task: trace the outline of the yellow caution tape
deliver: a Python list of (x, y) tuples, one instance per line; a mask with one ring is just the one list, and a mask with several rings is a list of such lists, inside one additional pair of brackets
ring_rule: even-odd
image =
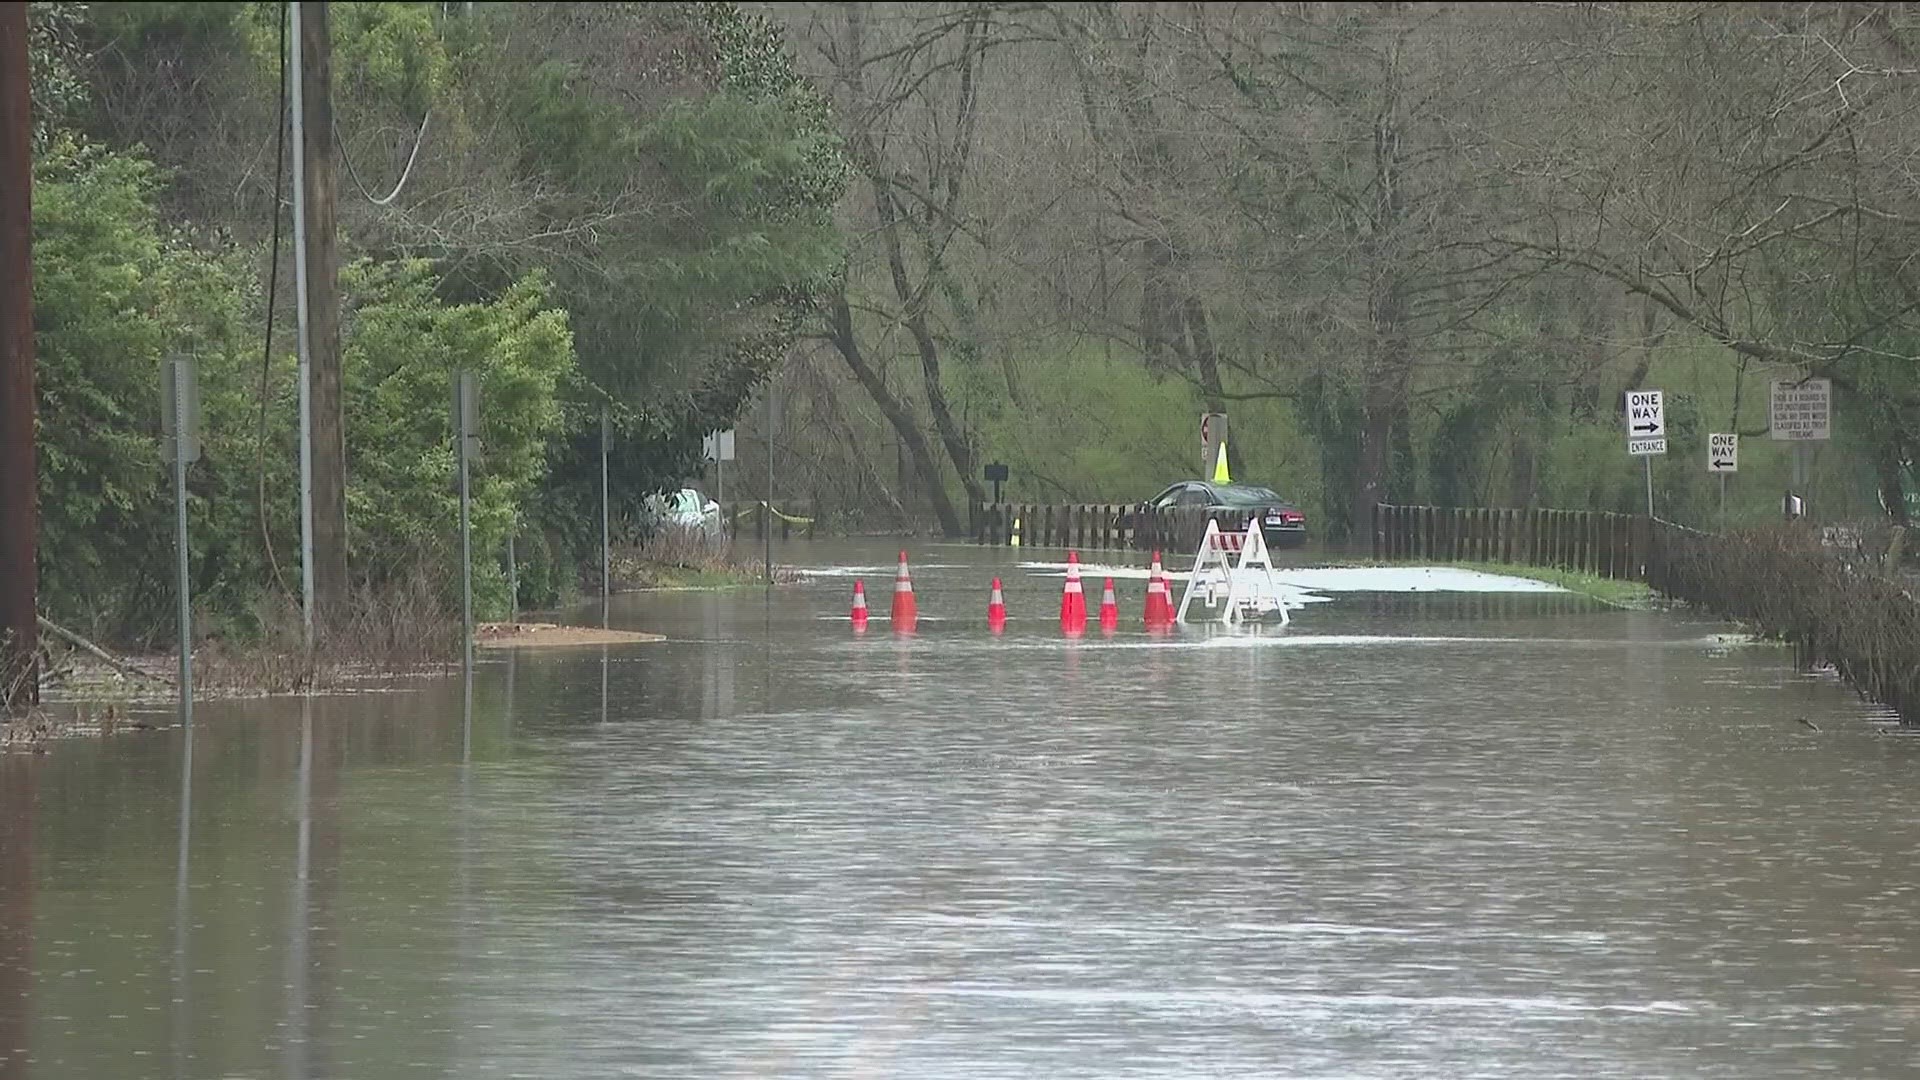
[(803, 525), (809, 525), (813, 523), (814, 518), (789, 515), (767, 505), (764, 501), (759, 501), (743, 509), (734, 515), (734, 520), (739, 521), (757, 512), (760, 508), (765, 507), (777, 518), (790, 524)]

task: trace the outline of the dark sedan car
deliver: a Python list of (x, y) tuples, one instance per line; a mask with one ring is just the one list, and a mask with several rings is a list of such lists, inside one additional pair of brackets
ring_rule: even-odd
[(1222, 484), (1199, 480), (1192, 480), (1173, 484), (1146, 503), (1149, 508), (1193, 507), (1216, 511), (1258, 512), (1264, 535), (1276, 546), (1292, 546), (1304, 543), (1306, 536), (1306, 522), (1303, 512), (1269, 488), (1233, 483)]

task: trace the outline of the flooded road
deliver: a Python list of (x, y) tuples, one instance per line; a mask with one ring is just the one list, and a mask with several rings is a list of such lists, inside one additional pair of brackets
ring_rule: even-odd
[[(1903, 811), (1920, 781), (1920, 741), (1881, 734), (1885, 719), (1832, 679), (1795, 675), (1784, 650), (1729, 644), (1727, 627), (1681, 613), (1619, 611), (1565, 595), (1321, 591), (1286, 630), (1148, 635), (1138, 629), (1144, 580), (1122, 577), (1122, 633), (1063, 642), (1056, 627), (1060, 572), (1000, 551), (916, 545), (919, 633), (848, 632), (845, 571), (772, 591), (620, 597), (614, 623), (670, 635), (667, 644), (484, 656), (475, 675), (377, 694), (202, 705), (192, 739), (168, 730), (0, 759), (0, 1078), (271, 1077), (1672, 1077), (1907, 1076), (1920, 1069), (1920, 937), (1906, 928), (1920, 851)], [(809, 566), (859, 565), (879, 615), (889, 599), (893, 547), (793, 544), (776, 557)], [(1012, 622), (998, 639), (983, 626), (989, 577), (1005, 577)]]

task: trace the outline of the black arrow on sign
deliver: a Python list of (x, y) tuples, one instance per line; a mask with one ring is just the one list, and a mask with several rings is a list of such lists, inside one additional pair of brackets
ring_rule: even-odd
[(1658, 430), (1658, 425), (1651, 423), (1645, 424), (1637, 424), (1633, 425), (1632, 430), (1636, 432), (1652, 432)]

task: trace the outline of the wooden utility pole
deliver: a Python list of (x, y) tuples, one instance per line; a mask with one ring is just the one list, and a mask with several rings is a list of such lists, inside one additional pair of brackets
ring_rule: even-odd
[(31, 125), (26, 3), (0, 3), (0, 715), (23, 711), (38, 702), (37, 562), (37, 464), (35, 434), (35, 384), (32, 306)]
[(328, 2), (299, 3), (300, 114), (296, 121), (302, 146), (305, 276), (310, 374), (312, 459), (312, 571), (319, 621), (324, 622), (339, 611), (347, 595), (347, 529), (345, 483), (344, 395), (340, 341), (336, 235), (337, 175), (335, 171)]

